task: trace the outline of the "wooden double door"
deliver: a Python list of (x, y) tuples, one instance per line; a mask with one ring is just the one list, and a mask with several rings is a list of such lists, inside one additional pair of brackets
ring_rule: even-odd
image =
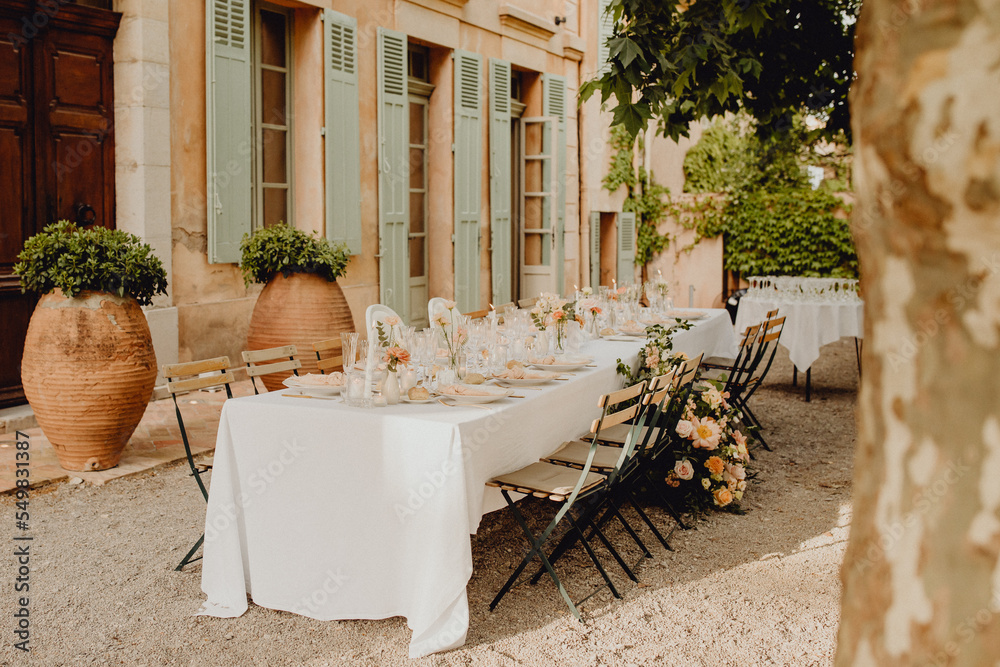
[(0, 0), (0, 408), (25, 402), (20, 380), (20, 365), (25, 333), (37, 297), (23, 294), (12, 270), (25, 240), (51, 222), (66, 218), (85, 226), (98, 225), (115, 227), (113, 42), (121, 14), (58, 0)]

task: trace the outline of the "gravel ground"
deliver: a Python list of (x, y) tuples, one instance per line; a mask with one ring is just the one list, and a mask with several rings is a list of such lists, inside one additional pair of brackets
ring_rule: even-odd
[[(653, 556), (640, 566), (638, 586), (611, 568), (624, 600), (617, 601), (603, 590), (583, 605), (585, 624), (575, 622), (549, 581), (515, 588), (492, 614), (486, 607), (519, 558), (525, 543), (506, 512), (489, 515), (472, 541), (475, 571), (469, 586), (471, 614), (468, 643), (461, 649), (410, 662), (406, 657), (410, 633), (403, 620), (322, 622), (253, 605), (241, 619), (193, 617), (202, 601), (199, 562), (180, 574), (172, 569), (201, 528), (206, 507), (184, 468), (176, 465), (95, 487), (58, 484), (36, 492), (31, 499), (31, 654), (12, 648), (14, 559), (2, 558), (3, 641), (0, 664), (77, 665), (418, 665), (831, 665), (835, 649), (840, 596), (839, 571), (849, 527), (857, 373), (853, 341), (845, 340), (825, 348), (814, 369), (814, 401), (805, 404), (801, 387), (791, 387), (791, 366), (782, 348), (765, 386), (754, 399), (755, 410), (764, 422), (773, 452), (757, 451), (757, 477), (744, 500), (746, 515), (715, 514), (672, 536), (673, 553), (664, 551), (646, 534)], [(590, 592), (600, 578), (578, 555), (565, 560), (559, 568), (575, 600)], [(8, 545), (14, 544), (14, 498), (0, 497)], [(670, 520), (655, 508), (650, 513), (661, 526)], [(615, 544), (628, 546), (620, 534)]]

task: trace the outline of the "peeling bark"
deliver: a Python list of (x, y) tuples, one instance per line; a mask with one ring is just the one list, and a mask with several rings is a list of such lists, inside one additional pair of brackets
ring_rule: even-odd
[(1000, 662), (1000, 337), (1000, 6), (997, 2), (964, 0), (865, 0), (859, 20), (855, 67), (859, 75), (851, 94), (857, 204), (853, 222), (866, 301), (864, 371), (859, 402), (853, 524), (842, 573), (844, 588), (837, 665), (985, 665)]

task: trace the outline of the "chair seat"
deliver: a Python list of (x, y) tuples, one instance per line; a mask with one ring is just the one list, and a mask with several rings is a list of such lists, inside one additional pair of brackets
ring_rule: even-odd
[(732, 358), (718, 357), (709, 357), (702, 360), (701, 365), (704, 367), (708, 367), (732, 369), (734, 367), (736, 360)]
[[(591, 446), (589, 442), (578, 440), (563, 443), (559, 450), (548, 456), (541, 460), (583, 468), (589, 455)], [(592, 464), (592, 468), (600, 470), (611, 470), (616, 466), (623, 451), (621, 447), (598, 445)]]
[[(580, 477), (581, 471), (550, 463), (538, 462), (516, 471), (496, 477), (487, 482), (487, 486), (494, 486), (542, 497), (547, 497), (553, 500), (564, 500), (572, 491)], [(605, 481), (605, 476), (592, 472), (587, 474), (581, 493), (591, 490)]]

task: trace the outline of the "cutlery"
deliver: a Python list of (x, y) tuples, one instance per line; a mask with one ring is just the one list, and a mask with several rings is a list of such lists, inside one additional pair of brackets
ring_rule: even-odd
[(336, 397), (330, 397), (318, 396), (302, 394), (291, 394), (287, 393), (282, 395), (282, 396), (294, 398), (317, 399), (320, 400), (340, 400)]
[(489, 411), (492, 409), (483, 405), (476, 404), (472, 403), (461, 404), (449, 403), (439, 397), (438, 402), (442, 404), (449, 407), (472, 407)]

